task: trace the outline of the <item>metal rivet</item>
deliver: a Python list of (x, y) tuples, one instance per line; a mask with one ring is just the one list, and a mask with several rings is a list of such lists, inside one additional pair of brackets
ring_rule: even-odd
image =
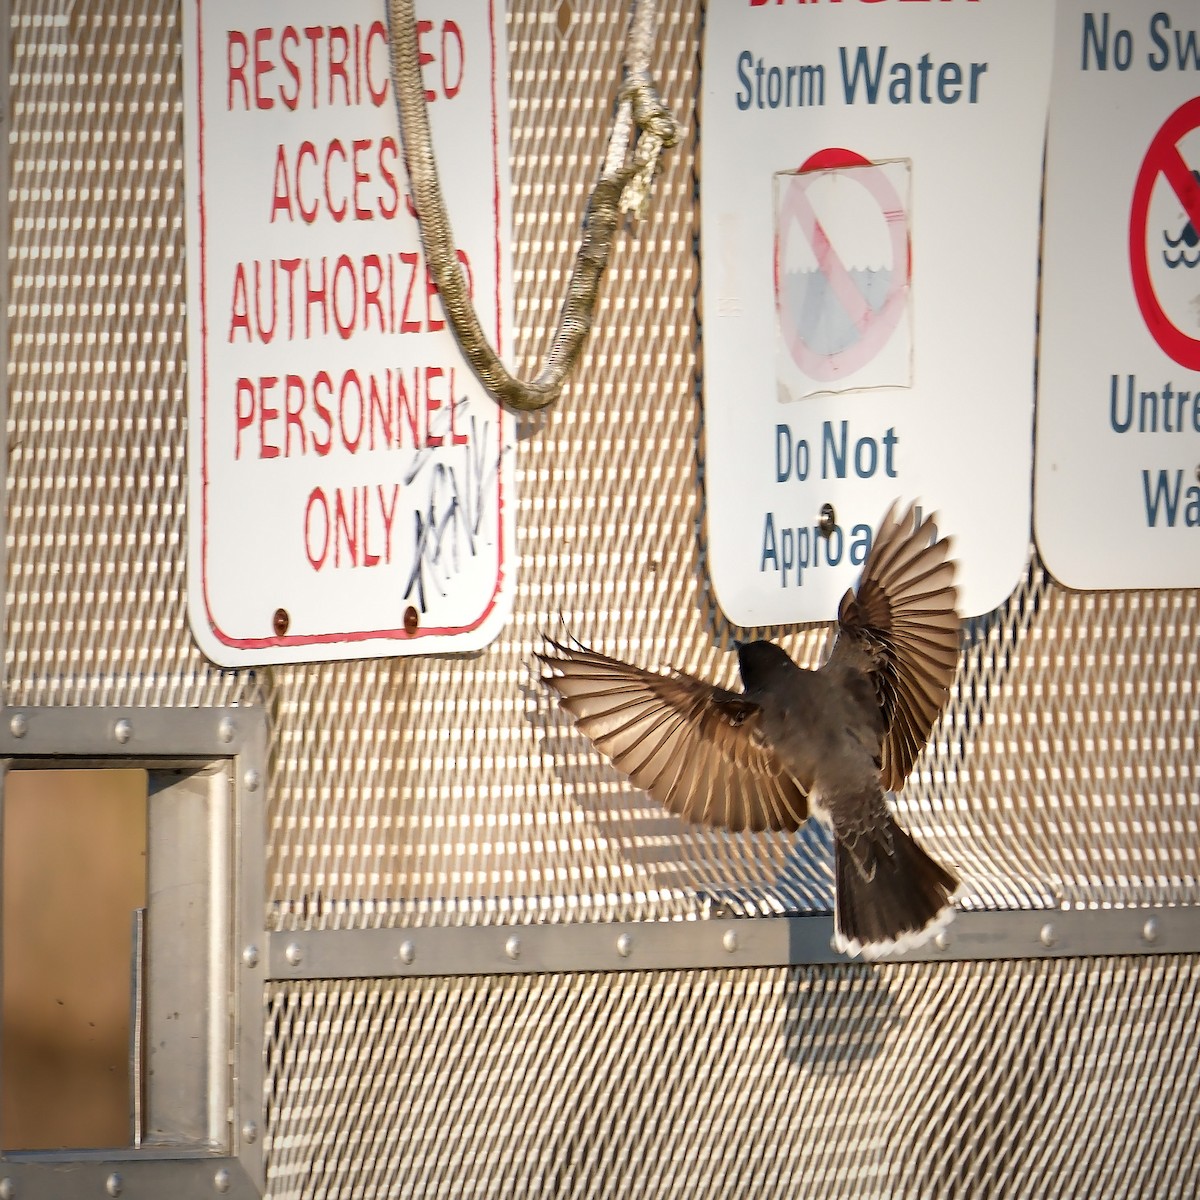
[(629, 957), (632, 951), (633, 945), (633, 940), (630, 934), (626, 933), (622, 933), (617, 939), (616, 944), (616, 948), (619, 955), (623, 957)]
[(1144, 941), (1151, 944), (1157, 942), (1161, 933), (1161, 928), (1158, 919), (1154, 917), (1150, 917), (1145, 922), (1142, 928), (1141, 935)]
[(0, 1200), (13, 1200), (16, 1196), (16, 1186), (13, 1180), (9, 1176), (0, 1180)]
[(233, 720), (228, 717), (224, 717), (220, 722), (218, 728), (218, 735), (221, 741), (228, 743), (233, 740), (236, 730), (236, 726)]
[(247, 790), (253, 792), (259, 788), (261, 781), (261, 776), (259, 771), (255, 768), (251, 768), (246, 770), (243, 776), (243, 781)]
[(222, 1168), (216, 1172), (213, 1179), (214, 1185), (217, 1191), (222, 1193), (229, 1192), (231, 1185), (231, 1177), (228, 1170)]
[(299, 943), (293, 942), (288, 944), (285, 950), (285, 957), (288, 963), (294, 966), (298, 965), (303, 959), (303, 950)]
[(952, 939), (948, 931), (942, 930), (935, 935), (934, 942), (935, 947), (940, 951), (944, 951), (950, 946)]
[(837, 527), (836, 514), (835, 510), (831, 504), (827, 503), (821, 506), (818, 521), (818, 532), (822, 537), (829, 538)]
[(405, 964), (410, 964), (415, 960), (416, 949), (414, 943), (410, 940), (406, 940), (400, 944), (399, 953), (399, 958)]
[(1039, 935), (1039, 939), (1044, 946), (1048, 948), (1053, 947), (1056, 943), (1058, 939), (1057, 933), (1052, 923), (1048, 922), (1042, 926)]
[[(28, 730), (28, 721), (25, 713), (16, 713), (10, 718), (9, 725), (10, 731), (13, 736), (17, 738), (23, 738), (26, 734)], [(3, 1195), (0, 1191), (0, 1200), (3, 1200)]]
[(115, 722), (113, 729), (113, 734), (115, 738), (119, 743), (124, 744), (130, 740), (133, 731), (131, 722), (127, 719), (122, 718)]
[(245, 965), (252, 968), (257, 966), (259, 962), (259, 950), (256, 945), (250, 944), (242, 950), (242, 960)]
[(121, 1194), (123, 1186), (123, 1180), (119, 1173), (113, 1172), (107, 1177), (105, 1187), (108, 1194), (113, 1197), (117, 1197)]
[(732, 929), (727, 929), (722, 936), (722, 946), (726, 951), (731, 953), (736, 951), (738, 947), (738, 939), (737, 932)]
[(286, 635), (290, 626), (290, 617), (286, 609), (280, 607), (275, 610), (272, 620), (272, 627), (274, 632), (277, 637), (282, 637)]
[(420, 615), (414, 606), (410, 606), (406, 608), (404, 615), (404, 628), (406, 633), (411, 636), (418, 632), (420, 621)]
[(511, 959), (515, 959), (519, 958), (521, 951), (521, 946), (520, 939), (514, 935), (508, 938), (505, 943), (505, 953)]
[(257, 1140), (258, 1132), (257, 1124), (251, 1120), (247, 1120), (242, 1127), (242, 1138), (246, 1143), (252, 1144)]

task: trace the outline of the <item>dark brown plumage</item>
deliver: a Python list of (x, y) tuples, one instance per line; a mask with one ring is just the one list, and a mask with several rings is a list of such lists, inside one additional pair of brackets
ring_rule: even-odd
[(547, 639), (543, 677), (583, 733), (643, 790), (683, 818), (737, 831), (796, 830), (813, 809), (833, 830), (836, 886), (835, 940), (841, 949), (870, 957), (923, 942), (948, 916), (957, 878), (927, 855), (893, 819), (884, 792), (901, 788), (948, 699), (959, 656), (959, 622), (948, 539), (935, 539), (932, 516), (916, 524), (911, 506), (897, 516), (893, 505), (880, 523), (856, 590), (847, 592), (839, 607), (837, 640), (826, 662), (816, 671), (799, 668), (781, 647), (767, 641), (738, 643), (741, 694), (676, 671), (663, 674), (620, 662), (585, 647)]

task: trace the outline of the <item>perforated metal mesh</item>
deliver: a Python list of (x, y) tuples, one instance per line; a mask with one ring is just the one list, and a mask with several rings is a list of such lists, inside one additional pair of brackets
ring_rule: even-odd
[[(147, 1), (68, 6), (21, 1), (13, 7), (10, 360), (5, 699), (10, 704), (267, 704), (274, 729), (270, 838), (272, 920), (288, 926), (664, 917), (703, 910), (710, 897), (766, 911), (829, 906), (828, 854), (821, 837), (734, 839), (686, 827), (637, 796), (546, 706), (527, 665), (540, 630), (559, 622), (611, 652), (731, 680), (730, 635), (703, 580), (703, 442), (697, 384), (695, 153), (699, 6), (663, 6), (655, 75), (685, 127), (684, 145), (667, 155), (651, 221), (618, 244), (586, 360), (556, 409), (521, 426), (517, 612), (500, 640), (480, 655), (218, 673), (194, 649), (185, 615), (185, 396), (179, 11)], [(1004, 907), (1195, 900), (1199, 605), (1194, 592), (1073, 595), (1053, 586), (1035, 559), (1006, 607), (967, 627), (961, 676), (946, 717), (898, 803), (908, 824), (967, 879), (967, 904)], [(620, 0), (600, 5), (510, 5), (510, 35), (518, 368), (529, 374), (546, 347), (610, 119), (626, 13)], [(818, 658), (829, 630), (773, 630), (801, 660)]]
[(236, 702), (250, 687), (246, 678), (220, 674), (201, 657), (188, 635), (184, 596), (186, 494), (183, 307), (183, 270), (179, 16), (170, 4), (12, 4), (9, 273), (8, 510), (4, 697), (9, 704), (210, 704)]
[[(664, 6), (654, 73), (687, 132), (656, 189), (652, 221), (619, 243), (586, 359), (556, 409), (520, 427), (517, 608), (501, 639), (482, 654), (231, 672), (213, 669), (193, 647), (185, 615), (186, 432), (179, 11), (151, 0), (12, 3), (9, 355), (4, 701), (11, 705), (264, 705), (272, 727), (267, 922), (281, 928), (678, 917), (734, 907), (753, 913), (829, 907), (828, 847), (822, 836), (729, 838), (684, 826), (650, 804), (598, 760), (541, 696), (528, 664), (540, 630), (559, 621), (610, 652), (731, 680), (730, 636), (705, 583), (695, 235), (699, 6)], [(1197, 960), (1170, 958), (439, 979), (276, 986), (267, 997), (269, 1188), (276, 1197), (418, 1195), (689, 1196), (1192, 1195), (1198, 1191)], [(964, 628), (964, 658), (950, 707), (898, 804), (907, 823), (968, 881), (968, 903), (989, 908), (1196, 902), (1200, 615), (1197, 591), (1080, 595), (1056, 587), (1033, 556), (1008, 605)], [(513, 0), (509, 12), (518, 368), (528, 374), (547, 343), (613, 105), (625, 16), (622, 0), (542, 5)], [(819, 657), (829, 630), (772, 630), (800, 660)]]
[[(282, 927), (653, 918), (705, 912), (712, 901), (764, 912), (829, 906), (827, 851), (821, 838), (730, 838), (683, 826), (630, 789), (551, 711), (528, 666), (540, 629), (558, 622), (610, 652), (731, 681), (730, 630), (716, 611), (703, 573), (703, 439), (698, 390), (695, 154), (698, 148), (699, 6), (663, 6), (654, 72), (686, 131), (656, 190), (652, 219), (618, 244), (586, 360), (555, 410), (523, 424), (519, 451), (518, 596), (512, 623), (481, 655), (290, 667), (255, 673), (216, 671), (195, 650), (185, 621), (185, 468), (180, 13), (150, 0), (69, 5), (22, 0), (12, 5), (11, 267), (4, 699), (11, 704), (265, 704), (272, 723), (269, 920)], [(898, 803), (906, 822), (967, 880), (967, 903), (987, 907), (1194, 902), (1200, 618), (1196, 591), (1075, 596), (1049, 582), (1035, 557), (1007, 606), (967, 626), (962, 668), (949, 710)], [(529, 374), (548, 339), (613, 108), (626, 12), (622, 0), (549, 6), (513, 1), (509, 14), (518, 367)], [(800, 659), (815, 660), (829, 635), (825, 627), (774, 632)]]
[(423, 982), (369, 981), (331, 988), (284, 987), (271, 994), (268, 1054), (269, 1186), (275, 1197), (490, 1196), (617, 1197), (821, 1197), (1050, 1196), (1188, 1196), (1200, 1188), (1200, 1128), (1194, 1118), (1200, 1084), (1196, 1071), (1198, 963), (1191, 958), (1078, 961), (443, 979)]

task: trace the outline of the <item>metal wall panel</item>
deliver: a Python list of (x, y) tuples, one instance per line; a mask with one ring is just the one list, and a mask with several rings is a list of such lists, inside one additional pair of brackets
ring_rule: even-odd
[(224, 704), (244, 696), (248, 681), (218, 673), (198, 654), (187, 631), (184, 594), (186, 498), (183, 303), (183, 221), (179, 16), (171, 6), (127, 4), (11, 4), (8, 456), (4, 698), (8, 704)]
[[(650, 220), (618, 244), (582, 368), (553, 411), (519, 423), (518, 593), (511, 625), (480, 654), (221, 672), (195, 650), (185, 620), (186, 439), (180, 10), (153, 0), (13, 0), (11, 9), (8, 367), (3, 699), (8, 706), (261, 706), (271, 727), (265, 922), (270, 930), (622, 921), (829, 909), (830, 879), (822, 835), (729, 837), (686, 826), (654, 807), (599, 761), (541, 695), (528, 664), (540, 630), (558, 622), (612, 652), (731, 680), (731, 636), (706, 583), (697, 298), (700, 6), (663, 6), (654, 74), (686, 132), (656, 188)], [(1177, 1064), (1195, 1059), (1195, 958), (1142, 958), (277, 984), (268, 995), (269, 1181), (274, 1195), (692, 1195), (1193, 1194), (1198, 1086)], [(1055, 586), (1034, 555), (1006, 606), (965, 626), (963, 662), (949, 708), (897, 805), (909, 826), (966, 880), (968, 906), (991, 909), (1195, 904), (1197, 898), (1200, 594), (1194, 591), (1075, 595)], [(528, 375), (547, 346), (615, 100), (626, 11), (620, 0), (510, 0), (517, 368)], [(816, 658), (829, 630), (773, 630), (798, 657)]]
[(819, 967), (756, 971), (691, 971), (440, 979), (419, 985), (391, 980), (279, 988), (270, 996), (268, 1046), (269, 1187), (278, 1197), (489, 1196), (603, 1197), (852, 1197), (856, 1200), (970, 1196), (1188, 1196), (1200, 1189), (1200, 1078), (1188, 1067), (1199, 1050), (1197, 958)]
[[(781, 837), (733, 838), (686, 827), (643, 801), (550, 710), (527, 666), (540, 629), (558, 622), (613, 651), (730, 679), (730, 630), (716, 610), (703, 573), (703, 433), (698, 399), (696, 209), (700, 16), (695, 8), (663, 7), (656, 63), (665, 98), (687, 127), (683, 146), (668, 153), (651, 220), (618, 243), (590, 347), (576, 378), (552, 412), (523, 421), (519, 451), (519, 593), (512, 625), (482, 654), (228, 672), (210, 667), (192, 645), (185, 616), (185, 472), (180, 17), (175, 8), (126, 0), (92, 5), (17, 3), (13, 12), (10, 364), (5, 696), (10, 704), (265, 704), (274, 726), (270, 840), (272, 920), (285, 927), (671, 917), (703, 910), (697, 894), (731, 896), (766, 911), (828, 906), (828, 871)], [(1195, 900), (1198, 597), (1194, 591), (1076, 596), (1054, 586), (1034, 558), (1007, 606), (967, 626), (963, 665), (949, 709), (898, 804), (910, 825), (966, 878), (969, 903), (985, 907), (1173, 903)], [(548, 343), (586, 194), (598, 168), (619, 72), (625, 9), (609, 4), (511, 5), (510, 21), (518, 365), (528, 373)], [(828, 631), (776, 631), (796, 654), (815, 657)]]

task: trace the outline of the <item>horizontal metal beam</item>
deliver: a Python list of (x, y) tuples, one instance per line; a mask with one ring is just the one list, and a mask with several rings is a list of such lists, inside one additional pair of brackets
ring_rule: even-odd
[(178, 1150), (114, 1152), (110, 1150), (91, 1152), (74, 1150), (17, 1154), (9, 1153), (0, 1165), (0, 1197), (53, 1197), (57, 1200), (102, 1200), (113, 1195), (167, 1197), (178, 1200), (254, 1200), (262, 1194), (238, 1158), (212, 1155), (182, 1156)]
[[(637, 970), (760, 967), (857, 962), (832, 949), (833, 918), (824, 915), (687, 921), (468, 926), (273, 932), (268, 939), (267, 978), (280, 980)], [(877, 961), (926, 962), (1148, 954), (1200, 953), (1200, 907), (962, 912), (938, 938), (919, 949)]]
[(266, 761), (266, 720), (261, 708), (159, 708), (47, 707), (25, 706), (0, 709), (0, 757), (19, 759), (47, 759), (80, 758), (102, 760), (145, 758), (174, 759), (232, 757), (248, 753), (258, 765)]

